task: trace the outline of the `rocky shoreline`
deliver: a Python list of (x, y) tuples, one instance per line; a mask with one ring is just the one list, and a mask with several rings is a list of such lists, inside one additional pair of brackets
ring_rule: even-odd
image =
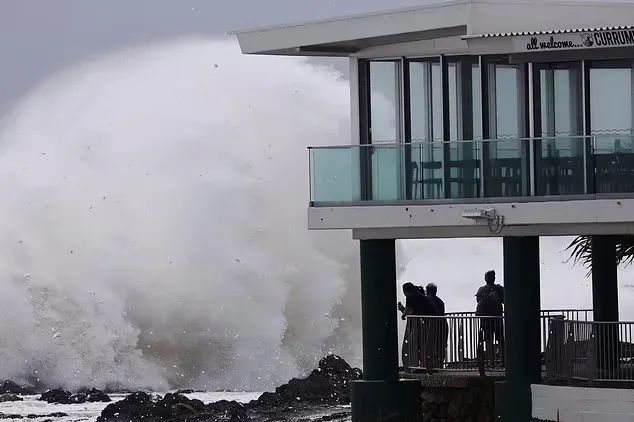
[[(361, 378), (361, 370), (352, 367), (343, 359), (333, 354), (321, 359), (317, 368), (304, 378), (291, 380), (287, 383), (276, 388), (274, 392), (264, 393), (256, 400), (246, 403), (224, 400), (206, 404), (201, 401), (185, 396), (197, 392), (191, 389), (181, 390), (163, 396), (141, 392), (135, 392), (127, 395), (124, 399), (110, 404), (103, 409), (96, 421), (101, 422), (127, 422), (137, 420), (148, 422), (289, 422), (341, 422), (350, 420), (350, 382)], [(37, 400), (51, 404), (70, 405), (89, 403), (107, 403), (112, 401), (105, 391), (94, 389), (82, 389), (74, 393), (58, 388), (43, 391), (30, 386), (23, 386), (11, 381), (4, 381), (0, 386), (0, 403), (5, 402), (23, 401), (22, 396), (34, 396), (38, 391), (42, 393)], [(69, 416), (65, 413), (59, 412), (42, 415), (32, 415), (6, 414), (0, 412), (0, 419), (22, 419), (45, 418), (52, 420)]]
[[(262, 394), (259, 398), (248, 403), (225, 400), (206, 404), (201, 401), (185, 396), (196, 392), (190, 389), (182, 390), (162, 396), (143, 392), (129, 393), (124, 399), (108, 404), (97, 418), (97, 422), (126, 422), (140, 420), (147, 422), (282, 422), (341, 422), (350, 420), (350, 382), (361, 378), (361, 370), (352, 367), (343, 359), (333, 354), (321, 359), (317, 368), (304, 378), (290, 380), (287, 384), (277, 387), (275, 391)], [(107, 403), (112, 401), (105, 391), (94, 389), (82, 389), (74, 393), (57, 388), (42, 392), (37, 400), (51, 404), (70, 405), (89, 403)], [(35, 388), (19, 385), (9, 380), (0, 384), (0, 403), (4, 402), (23, 401), (22, 396), (33, 396), (37, 393)], [(25, 415), (0, 413), (0, 419), (22, 419), (45, 418), (52, 420), (69, 416), (61, 411), (44, 415)]]
[(350, 403), (349, 388), (350, 382), (361, 378), (361, 370), (350, 367), (341, 357), (331, 355), (324, 358), (319, 362), (319, 366), (308, 377), (301, 379), (294, 379), (277, 388), (275, 392), (265, 393), (258, 399), (246, 404), (242, 404), (234, 401), (223, 401), (207, 404), (195, 399), (189, 399), (184, 394), (170, 393), (161, 398), (156, 398), (142, 392), (130, 394), (124, 400), (108, 405), (103, 411), (96, 422), (128, 422), (132, 420), (142, 420), (146, 422), (156, 422), (160, 421), (175, 422), (195, 421), (206, 422), (237, 422), (296, 421), (309, 420), (325, 422), (330, 421), (344, 421), (350, 419), (350, 413), (341, 407)]

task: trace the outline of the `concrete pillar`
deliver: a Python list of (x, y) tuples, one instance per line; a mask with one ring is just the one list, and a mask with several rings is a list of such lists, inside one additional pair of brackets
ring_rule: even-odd
[(398, 336), (396, 304), (397, 303), (395, 240), (360, 240), (361, 266), (362, 320), (363, 342), (363, 364), (364, 380), (387, 380), (394, 381), (398, 380)]
[(531, 420), (532, 405), (531, 400), (530, 385), (541, 381), (540, 334), (540, 272), (539, 237), (505, 237), (503, 241), (504, 257), (505, 319), (505, 340), (506, 374), (504, 390), (504, 418), (505, 422), (526, 421)]
[(398, 349), (395, 241), (390, 240), (360, 240), (363, 349), (363, 381), (355, 382), (351, 385), (352, 408), (352, 417), (354, 422), (377, 422), (386, 420), (416, 422), (422, 419), (420, 403), (420, 383), (416, 381), (399, 381), (398, 362)]
[(619, 321), (618, 298), (618, 284), (616, 254), (616, 239), (612, 236), (591, 236), (592, 262), (592, 283), (593, 305), (594, 321)]
[[(616, 253), (616, 240), (614, 236), (598, 235), (591, 237), (593, 312), (594, 321), (603, 321), (614, 322), (619, 320), (618, 297), (618, 283)], [(594, 334), (595, 346), (594, 354), (596, 361), (596, 368), (599, 372), (598, 376), (607, 375), (604, 371), (610, 371), (618, 367), (618, 328), (614, 325), (596, 325)]]

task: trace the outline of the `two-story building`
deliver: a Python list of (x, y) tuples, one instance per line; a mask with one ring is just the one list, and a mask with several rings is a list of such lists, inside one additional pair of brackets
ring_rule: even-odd
[[(351, 229), (353, 237), (360, 241), (363, 318), (364, 381), (353, 387), (353, 419), (358, 420), (413, 420), (416, 389), (412, 382), (399, 381), (397, 344), (395, 239), (502, 237), (504, 254), (505, 314), (505, 379), (496, 404), (507, 421), (527, 421), (535, 411), (535, 387), (542, 383), (539, 236), (592, 235), (594, 320), (601, 322), (618, 322), (618, 299), (614, 235), (634, 233), (634, 2), (578, 0), (421, 0), (421, 7), (238, 32), (237, 37), (245, 54), (349, 57), (352, 128), (350, 142), (333, 141), (333, 147), (310, 148), (309, 230)], [(609, 410), (580, 420), (609, 420)], [(603, 331), (593, 327), (589, 337), (596, 340)], [(628, 414), (616, 404), (611, 416)], [(596, 360), (596, 353), (586, 352), (582, 360)], [(611, 345), (624, 340), (614, 333)], [(618, 381), (627, 381), (619, 371)]]

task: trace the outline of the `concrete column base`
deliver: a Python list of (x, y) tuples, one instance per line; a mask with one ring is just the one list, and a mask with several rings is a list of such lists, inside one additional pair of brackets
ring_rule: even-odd
[(421, 422), (423, 418), (421, 402), (421, 385), (419, 380), (402, 380), (398, 381), (356, 381), (351, 383), (352, 417), (352, 422)]

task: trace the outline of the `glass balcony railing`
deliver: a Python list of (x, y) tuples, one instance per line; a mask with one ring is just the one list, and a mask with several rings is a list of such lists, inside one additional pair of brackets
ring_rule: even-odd
[(505, 139), (447, 142), (421, 142), (321, 147), (310, 148), (311, 203), (352, 203), (370, 201), (421, 201), (454, 199), (509, 198), (536, 196), (601, 194), (606, 193), (634, 193), (634, 143), (631, 135), (604, 135), (543, 138)]

